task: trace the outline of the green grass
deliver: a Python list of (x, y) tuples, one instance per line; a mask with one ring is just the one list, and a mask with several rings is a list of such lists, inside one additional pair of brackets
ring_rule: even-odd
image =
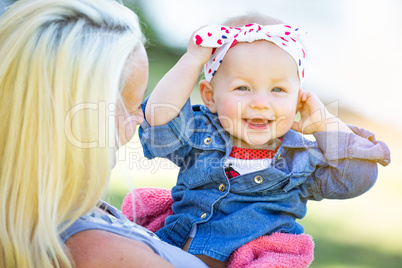
[(401, 267), (402, 257), (400, 254), (384, 252), (372, 247), (363, 245), (351, 245), (334, 241), (323, 237), (320, 232), (309, 233), (314, 237), (315, 245), (315, 259), (310, 267), (315, 268), (333, 267), (344, 268), (359, 267), (363, 268), (374, 267), (382, 268), (387, 267)]

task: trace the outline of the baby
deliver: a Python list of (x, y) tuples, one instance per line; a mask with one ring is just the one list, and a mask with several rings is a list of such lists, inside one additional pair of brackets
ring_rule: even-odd
[[(182, 248), (202, 259), (209, 267), (225, 267), (225, 262), (232, 252), (246, 243), (259, 237), (277, 232), (303, 234), (303, 227), (295, 221), (304, 217), (307, 209), (306, 204), (308, 200), (352, 198), (362, 194), (373, 186), (377, 177), (377, 162), (385, 165), (389, 163), (389, 150), (384, 143), (374, 140), (368, 131), (347, 125), (329, 113), (315, 94), (302, 89), (305, 70), (306, 53), (298, 37), (304, 33), (302, 29), (282, 23), (270, 17), (255, 15), (232, 18), (224, 25), (211, 25), (198, 30), (189, 42), (187, 51), (173, 68), (163, 77), (144, 104), (145, 120), (140, 129), (140, 135), (146, 158), (163, 157), (171, 160), (181, 168), (176, 185), (172, 190), (174, 215), (169, 216), (157, 234), (162, 240)], [(189, 97), (203, 65), (206, 79), (199, 81), (199, 88), (204, 105), (191, 106)], [(300, 134), (313, 134), (316, 141), (307, 140)], [(295, 119), (298, 112), (301, 118), (297, 123)]]

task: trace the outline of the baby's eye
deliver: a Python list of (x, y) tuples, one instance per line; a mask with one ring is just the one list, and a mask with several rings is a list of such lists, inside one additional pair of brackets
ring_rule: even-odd
[(280, 92), (285, 91), (281, 88), (275, 87), (277, 88), (273, 88), (272, 91), (273, 92)]
[(241, 86), (235, 89), (237, 90), (244, 91), (248, 91), (249, 89), (245, 86)]

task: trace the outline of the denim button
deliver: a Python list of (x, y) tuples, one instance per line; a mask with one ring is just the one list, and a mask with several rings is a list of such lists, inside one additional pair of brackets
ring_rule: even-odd
[(282, 156), (280, 153), (277, 157), (277, 160), (279, 160), (283, 157)]
[(211, 143), (212, 139), (209, 137), (208, 137), (204, 139), (204, 144), (208, 145), (209, 144)]
[(207, 213), (203, 213), (200, 218), (203, 219), (205, 219), (207, 215)]
[(258, 184), (262, 183), (263, 179), (260, 175), (257, 175), (254, 179), (254, 181)]
[(225, 189), (225, 185), (224, 184), (220, 184), (219, 189), (220, 192), (223, 192)]

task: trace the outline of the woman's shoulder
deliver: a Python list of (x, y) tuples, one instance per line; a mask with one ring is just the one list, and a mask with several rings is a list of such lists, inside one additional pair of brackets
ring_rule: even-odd
[[(105, 231), (129, 238), (139, 240), (158, 239), (156, 235), (145, 228), (134, 223), (128, 220), (122, 213), (112, 206), (104, 202), (99, 205), (99, 208), (94, 208), (93, 210), (82, 216), (74, 222), (60, 234), (61, 239), (65, 242), (71, 237), (76, 234), (88, 230), (98, 230)], [(102, 213), (102, 211), (106, 211), (108, 213)]]
[(105, 202), (100, 202), (99, 208), (95, 208), (90, 212), (82, 216), (63, 232), (61, 236), (66, 245), (69, 250), (76, 267), (171, 267), (171, 264), (155, 253), (149, 244), (154, 240), (158, 240), (155, 234), (136, 224), (130, 221), (115, 208)]
[(75, 267), (173, 267), (170, 263), (158, 255), (147, 245), (139, 241), (131, 239), (103, 230), (86, 230), (77, 233), (70, 237), (65, 243), (75, 264)]
[(207, 267), (199, 259), (176, 247), (161, 241), (155, 234), (133, 222), (129, 221), (120, 211), (106, 203), (100, 203), (101, 211), (95, 209), (81, 217), (61, 233), (60, 237), (71, 252), (72, 259), (76, 262), (76, 267), (174, 267), (170, 265), (172, 264), (177, 267), (188, 267), (189, 262), (192, 267)]

